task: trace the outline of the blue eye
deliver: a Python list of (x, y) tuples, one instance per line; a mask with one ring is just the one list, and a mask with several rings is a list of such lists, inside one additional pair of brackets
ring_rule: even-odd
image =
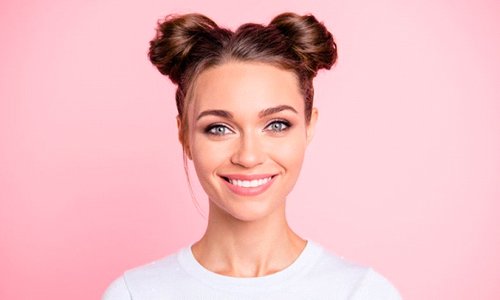
[(204, 131), (207, 133), (212, 135), (221, 136), (232, 133), (232, 132), (227, 126), (219, 124), (215, 124), (210, 126)]
[(291, 124), (287, 121), (283, 120), (276, 120), (267, 125), (266, 129), (267, 129), (273, 132), (282, 132), (288, 129), (289, 129)]

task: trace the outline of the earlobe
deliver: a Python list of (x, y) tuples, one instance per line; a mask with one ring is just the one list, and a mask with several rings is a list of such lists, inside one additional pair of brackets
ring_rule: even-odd
[(312, 108), (311, 117), (308, 125), (307, 126), (306, 133), (307, 143), (308, 145), (311, 141), (314, 135), (315, 128), (318, 116), (318, 111), (316, 107)]
[(189, 147), (185, 147), (184, 150), (186, 157), (190, 160), (192, 160), (192, 155), (191, 157), (190, 149)]
[(192, 157), (190, 147), (186, 145), (184, 149), (185, 152), (189, 160), (192, 160)]

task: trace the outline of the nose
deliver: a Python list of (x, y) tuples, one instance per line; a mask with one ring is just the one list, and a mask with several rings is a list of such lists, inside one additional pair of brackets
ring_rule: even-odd
[(236, 148), (231, 158), (232, 163), (246, 168), (250, 168), (254, 167), (263, 163), (265, 158), (265, 152), (259, 139), (259, 138), (251, 134), (247, 134), (242, 136), (237, 143)]

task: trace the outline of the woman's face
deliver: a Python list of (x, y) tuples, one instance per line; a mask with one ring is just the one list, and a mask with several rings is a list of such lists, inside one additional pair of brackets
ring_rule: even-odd
[(305, 122), (303, 97), (299, 89), (297, 78), (293, 72), (280, 69), (269, 64), (242, 62), (230, 62), (201, 72), (195, 84), (192, 100), (188, 108), (188, 155), (192, 160), (199, 179), (211, 202), (211, 210), (216, 210), (220, 214), (244, 221), (252, 221), (276, 214), (283, 215), (286, 197), (293, 187), (299, 175), (306, 147), (311, 137), (317, 114), (314, 108), (309, 125)]

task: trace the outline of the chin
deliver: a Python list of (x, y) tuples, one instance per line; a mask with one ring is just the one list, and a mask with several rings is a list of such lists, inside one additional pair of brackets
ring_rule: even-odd
[(235, 220), (233, 221), (248, 222), (254, 222), (270, 218), (279, 216), (284, 215), (284, 202), (276, 203), (272, 205), (269, 203), (248, 203), (240, 203), (237, 205), (233, 205), (222, 207), (213, 202), (210, 209), (215, 209), (227, 217)]

